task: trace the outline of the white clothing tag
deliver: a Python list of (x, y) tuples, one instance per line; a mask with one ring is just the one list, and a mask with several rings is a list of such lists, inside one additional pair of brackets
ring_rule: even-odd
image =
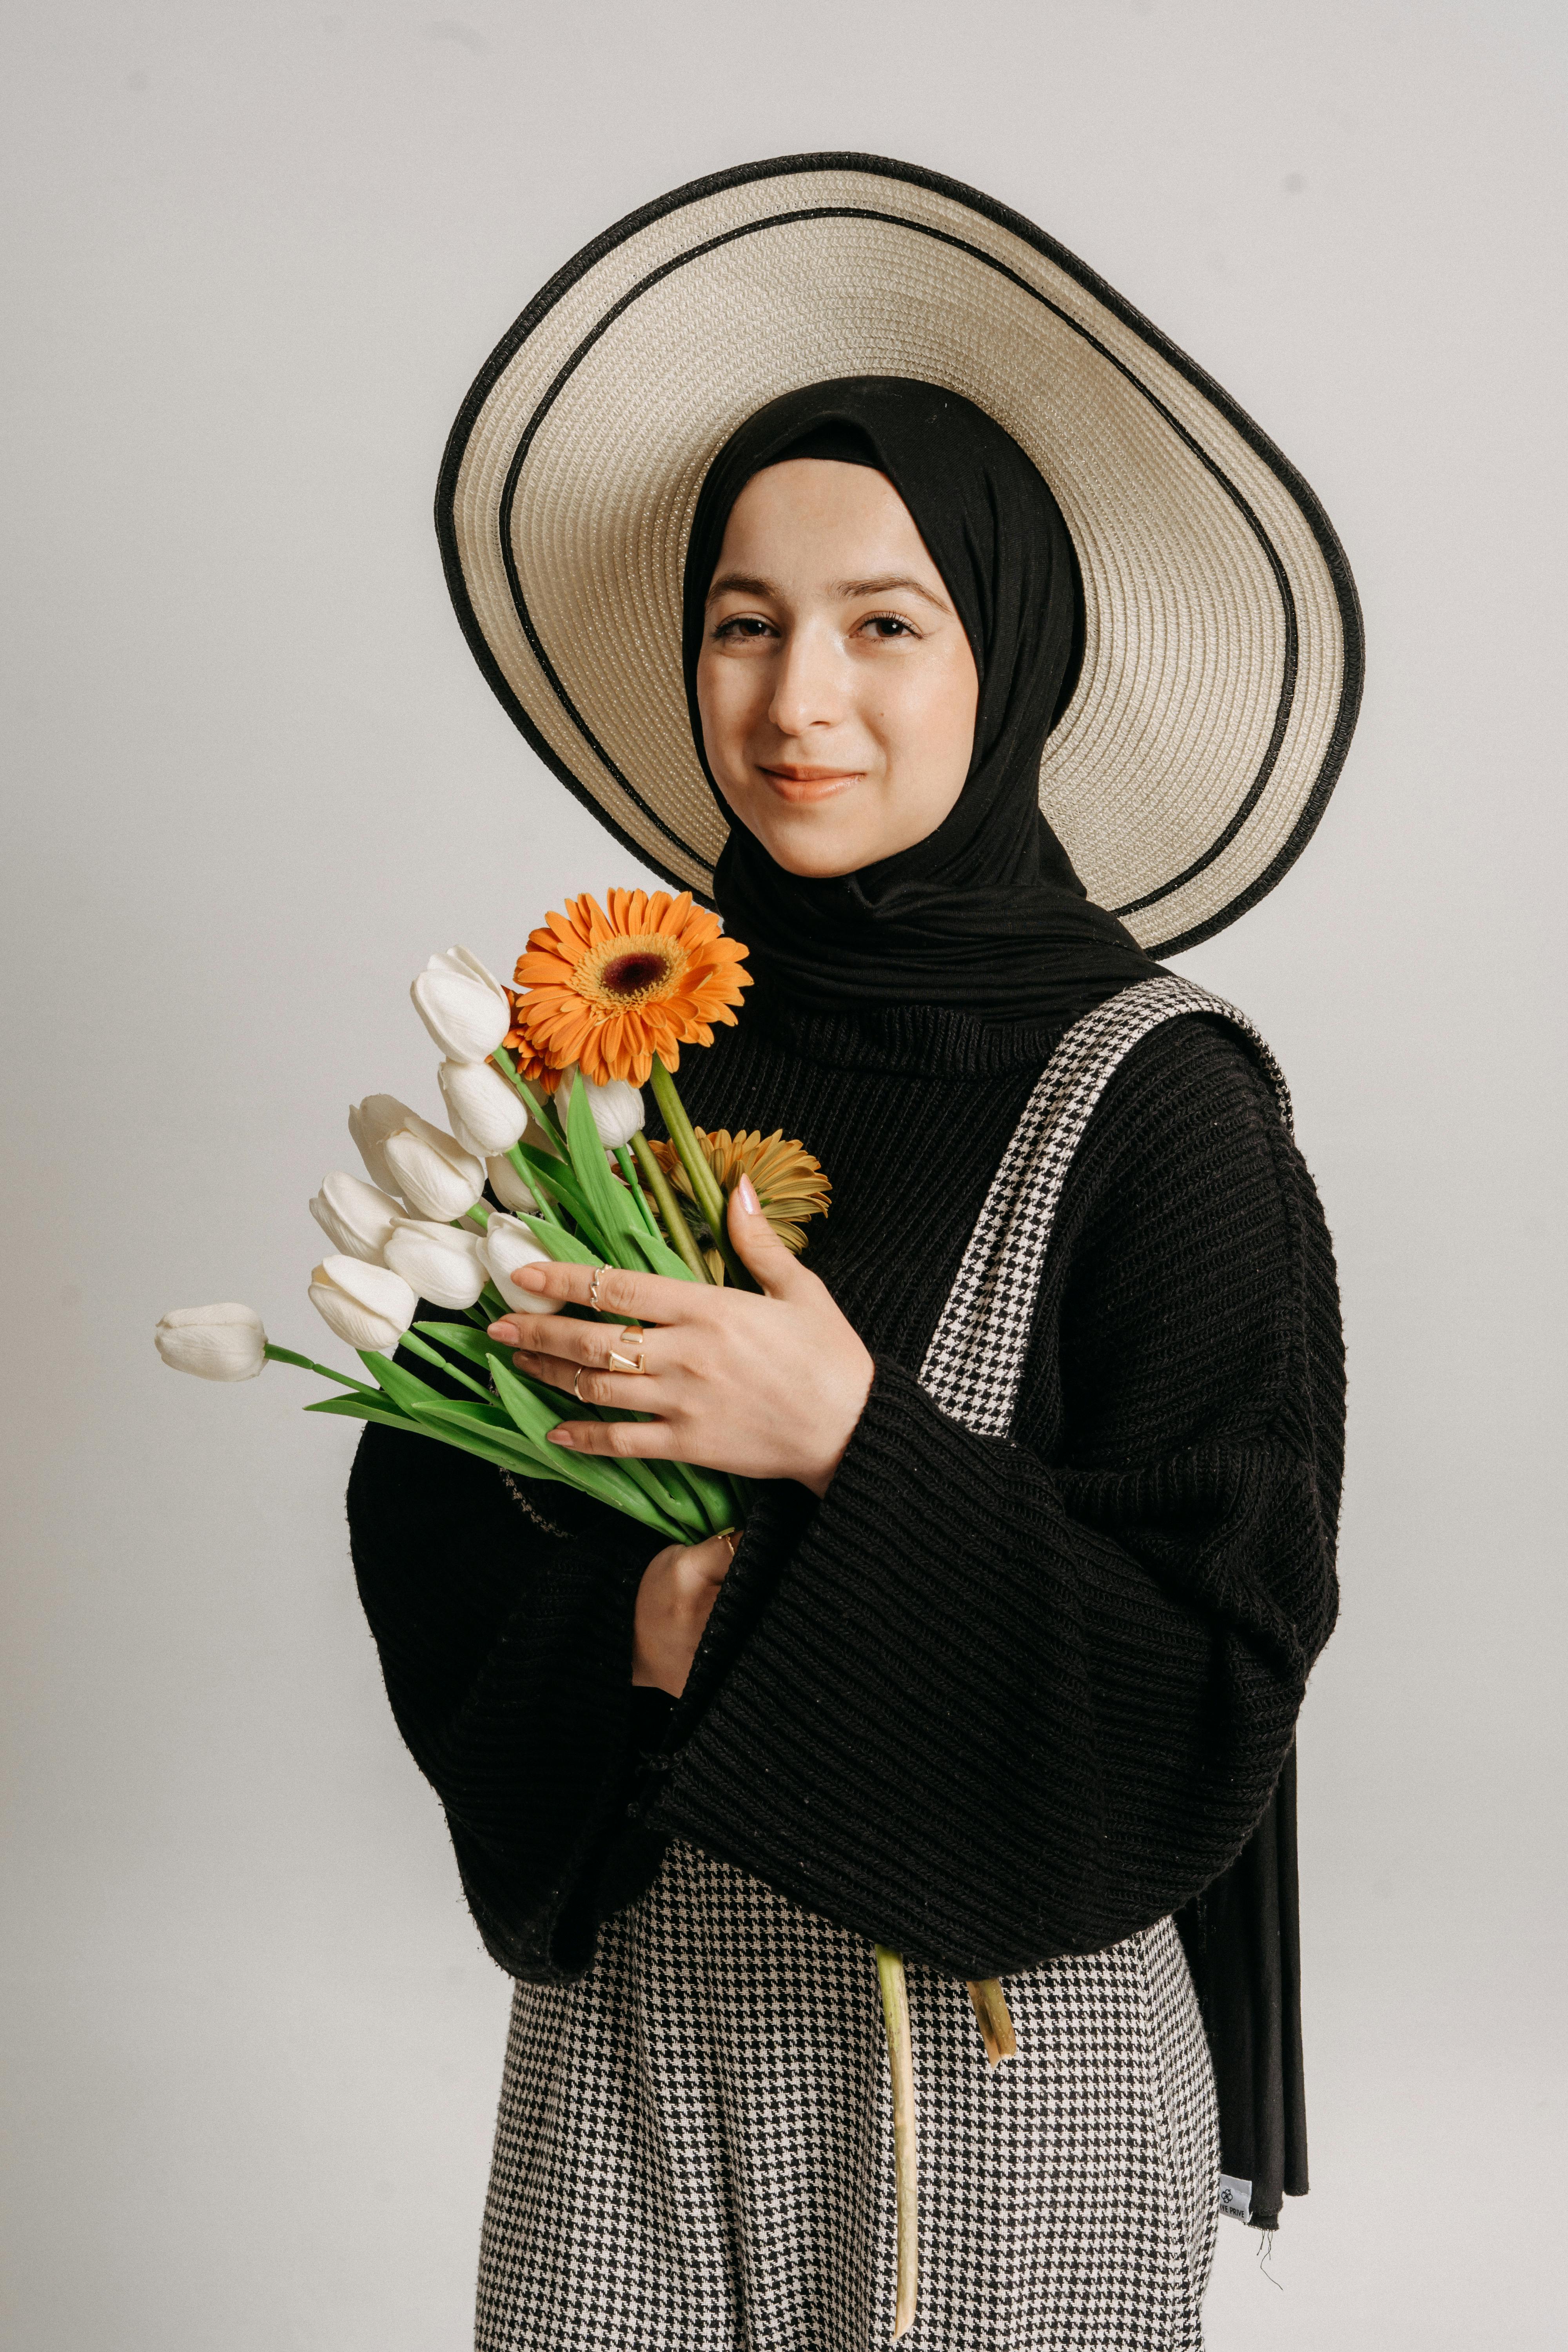
[(1220, 2173), (1218, 2190), (1219, 2210), (1244, 2223), (1249, 2221), (1251, 2207), (1251, 2180)]

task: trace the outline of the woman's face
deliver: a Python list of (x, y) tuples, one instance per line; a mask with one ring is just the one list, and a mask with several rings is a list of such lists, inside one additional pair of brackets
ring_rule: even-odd
[(731, 812), (786, 870), (806, 877), (847, 875), (910, 846), (934, 831), (955, 803), (969, 771), (978, 697), (977, 672), (965, 633), (906, 507), (886, 477), (863, 466), (796, 458), (753, 475), (731, 509), (708, 601), (696, 685), (709, 767)]

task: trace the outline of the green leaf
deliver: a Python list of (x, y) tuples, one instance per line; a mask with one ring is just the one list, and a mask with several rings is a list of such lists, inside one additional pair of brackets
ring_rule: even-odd
[(520, 1380), (499, 1353), (492, 1358), (491, 1370), (500, 1401), (517, 1428), (532, 1442), (543, 1443), (550, 1429), (565, 1417), (562, 1412), (544, 1402), (533, 1382)]
[[(374, 1361), (367, 1355), (363, 1359), (376, 1370), (389, 1396), (412, 1418), (420, 1423), (462, 1421), (468, 1418), (454, 1403), (408, 1370), (383, 1358)], [(548, 1467), (552, 1455), (544, 1454), (542, 1433), (529, 1430), (508, 1407), (508, 1415), (496, 1425), (509, 1430), (504, 1442), (509, 1451), (508, 1466), (516, 1466), (516, 1456), (521, 1451), (531, 1466), (542, 1459)], [(505, 1370), (497, 1360), (491, 1369)], [(525, 1443), (519, 1446), (518, 1430)]]
[[(671, 1461), (616, 1456), (614, 1467), (635, 1481), (694, 1540), (700, 1540), (717, 1527), (731, 1524), (734, 1516), (729, 1494), (713, 1475)], [(531, 1397), (551, 1425), (566, 1415), (558, 1401), (559, 1392), (516, 1372), (510, 1363), (510, 1349), (488, 1338), (475, 1326), (426, 1322), (413, 1327), (487, 1369), (498, 1362)], [(599, 1261), (562, 1230), (523, 1219), (557, 1256), (596, 1265)], [(605, 1409), (604, 1418), (644, 1419), (634, 1412)], [(551, 1462), (551, 1475), (562, 1476), (552, 1465), (559, 1449), (551, 1447), (543, 1458)], [(671, 1265), (685, 1277), (687, 1269), (667, 1251)]]
[[(525, 1164), (530, 1182), (537, 1178), (541, 1184), (590, 1239), (598, 1244), (601, 1239), (595, 1218), (574, 1170), (563, 1160), (547, 1157), (521, 1144), (515, 1148)], [(601, 1261), (610, 1255), (601, 1244), (598, 1254)]]
[(607, 1261), (602, 1249), (589, 1245), (584, 1239), (524, 1213), (520, 1213), (520, 1220), (554, 1261), (599, 1266)]
[(423, 1321), (413, 1325), (413, 1329), (474, 1363), (487, 1365), (495, 1344), (488, 1340), (482, 1328), (475, 1325)]
[(488, 1439), (467, 1438), (455, 1432), (448, 1433), (368, 1403), (361, 1395), (321, 1400), (303, 1409), (308, 1412), (339, 1415), (375, 1423), (454, 1446), (488, 1463), (490, 1466), (516, 1471), (519, 1465), (516, 1460)]
[(456, 1400), (442, 1405), (419, 1408), (416, 1417), (422, 1426), (439, 1425), (437, 1433), (447, 1435), (454, 1426), (470, 1436), (482, 1437), (507, 1455), (509, 1466), (525, 1475), (557, 1476), (552, 1460), (522, 1435), (501, 1410), (468, 1400)]
[(690, 1487), (704, 1517), (704, 1535), (738, 1524), (732, 1491), (724, 1476), (700, 1466), (681, 1463), (667, 1466), (677, 1467)]
[(616, 1147), (614, 1155), (632, 1204), (645, 1231), (657, 1236), (658, 1230), (655, 1213), (644, 1192), (629, 1150), (625, 1144)]
[(520, 1219), (555, 1261), (596, 1265), (611, 1262), (632, 1271), (646, 1270), (678, 1279), (695, 1280), (691, 1270), (660, 1236), (650, 1234), (628, 1202), (624, 1236), (626, 1246), (614, 1251), (588, 1244), (583, 1238), (525, 1213)]
[[(441, 1399), (415, 1376), (392, 1364), (388, 1369), (404, 1376), (409, 1392), (422, 1391), (429, 1402), (411, 1403), (408, 1411), (370, 1402), (364, 1391), (318, 1401), (303, 1410), (374, 1423), (441, 1443), (524, 1478), (569, 1486), (645, 1524), (667, 1541), (691, 1541), (690, 1529), (661, 1496), (662, 1489), (638, 1482), (629, 1460), (608, 1461), (546, 1447), (542, 1431), (564, 1416), (529, 1395), (523, 1382), (501, 1365), (498, 1372), (517, 1391), (520, 1412), (510, 1416), (477, 1402)], [(524, 1420), (530, 1405), (541, 1433), (537, 1444)]]
[[(653, 1499), (641, 1481), (626, 1474), (623, 1462), (560, 1449), (562, 1477), (612, 1507), (657, 1528), (669, 1540), (685, 1540), (685, 1531), (670, 1512)], [(492, 1375), (502, 1403), (522, 1434), (542, 1446), (548, 1443), (547, 1432), (569, 1416), (545, 1402), (498, 1358), (492, 1361)]]
[[(643, 1230), (642, 1221), (629, 1194), (610, 1172), (605, 1156), (605, 1149), (592, 1113), (585, 1084), (574, 1083), (567, 1111), (566, 1132), (573, 1168), (595, 1227), (614, 1244), (626, 1241)], [(614, 1248), (605, 1252), (607, 1260), (618, 1263), (620, 1252)]]
[(493, 1403), (485, 1403), (465, 1398), (448, 1401), (439, 1409), (434, 1406), (420, 1409), (422, 1413), (449, 1419), (459, 1424), (467, 1424), (477, 1430), (487, 1427), (497, 1433), (500, 1439), (509, 1445), (521, 1448), (528, 1444), (501, 1408)]
[(375, 1351), (360, 1350), (361, 1359), (374, 1374), (385, 1394), (405, 1412), (412, 1412), (422, 1406), (444, 1404), (447, 1400), (412, 1372)]
[[(628, 1475), (684, 1529), (685, 1540), (700, 1541), (711, 1531), (693, 1494), (679, 1474), (679, 1465), (668, 1460), (627, 1455), (615, 1457), (616, 1467)], [(599, 1409), (598, 1417), (612, 1422), (642, 1421), (648, 1417), (637, 1412), (606, 1407)]]
[(668, 1244), (661, 1236), (655, 1236), (645, 1230), (633, 1235), (633, 1244), (641, 1254), (648, 1271), (670, 1278), (689, 1281), (697, 1279), (689, 1266)]
[(464, 1400), (423, 1410), (417, 1418), (405, 1417), (395, 1409), (379, 1409), (360, 1394), (321, 1401), (304, 1409), (370, 1421), (413, 1434), (426, 1436), (527, 1480), (574, 1486), (580, 1484), (557, 1468), (552, 1456), (541, 1459), (502, 1414), (495, 1413), (493, 1425), (485, 1417), (488, 1409)]
[(371, 1401), (367, 1391), (361, 1391), (315, 1401), (302, 1409), (308, 1412), (340, 1415), (374, 1421), (384, 1424), (408, 1430), (412, 1433), (421, 1433), (418, 1426), (387, 1402), (378, 1405)]

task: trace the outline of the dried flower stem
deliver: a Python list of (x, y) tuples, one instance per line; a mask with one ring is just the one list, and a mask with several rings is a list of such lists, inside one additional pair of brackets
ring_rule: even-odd
[(894, 2339), (901, 2337), (913, 2323), (917, 2305), (919, 2256), (917, 2156), (911, 2041), (905, 1967), (900, 1954), (879, 1943), (875, 1949), (889, 2052), (891, 2084), (897, 2191), (897, 2292)]
[(1011, 2018), (999, 1979), (970, 1980), (967, 1987), (984, 2046), (988, 2063), (992, 2068), (1016, 2055), (1016, 2042)]

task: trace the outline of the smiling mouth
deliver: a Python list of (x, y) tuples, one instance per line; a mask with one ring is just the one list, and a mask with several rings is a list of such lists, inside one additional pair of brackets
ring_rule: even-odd
[(790, 803), (805, 803), (825, 799), (862, 780), (863, 772), (783, 764), (762, 766), (759, 771), (777, 795)]

